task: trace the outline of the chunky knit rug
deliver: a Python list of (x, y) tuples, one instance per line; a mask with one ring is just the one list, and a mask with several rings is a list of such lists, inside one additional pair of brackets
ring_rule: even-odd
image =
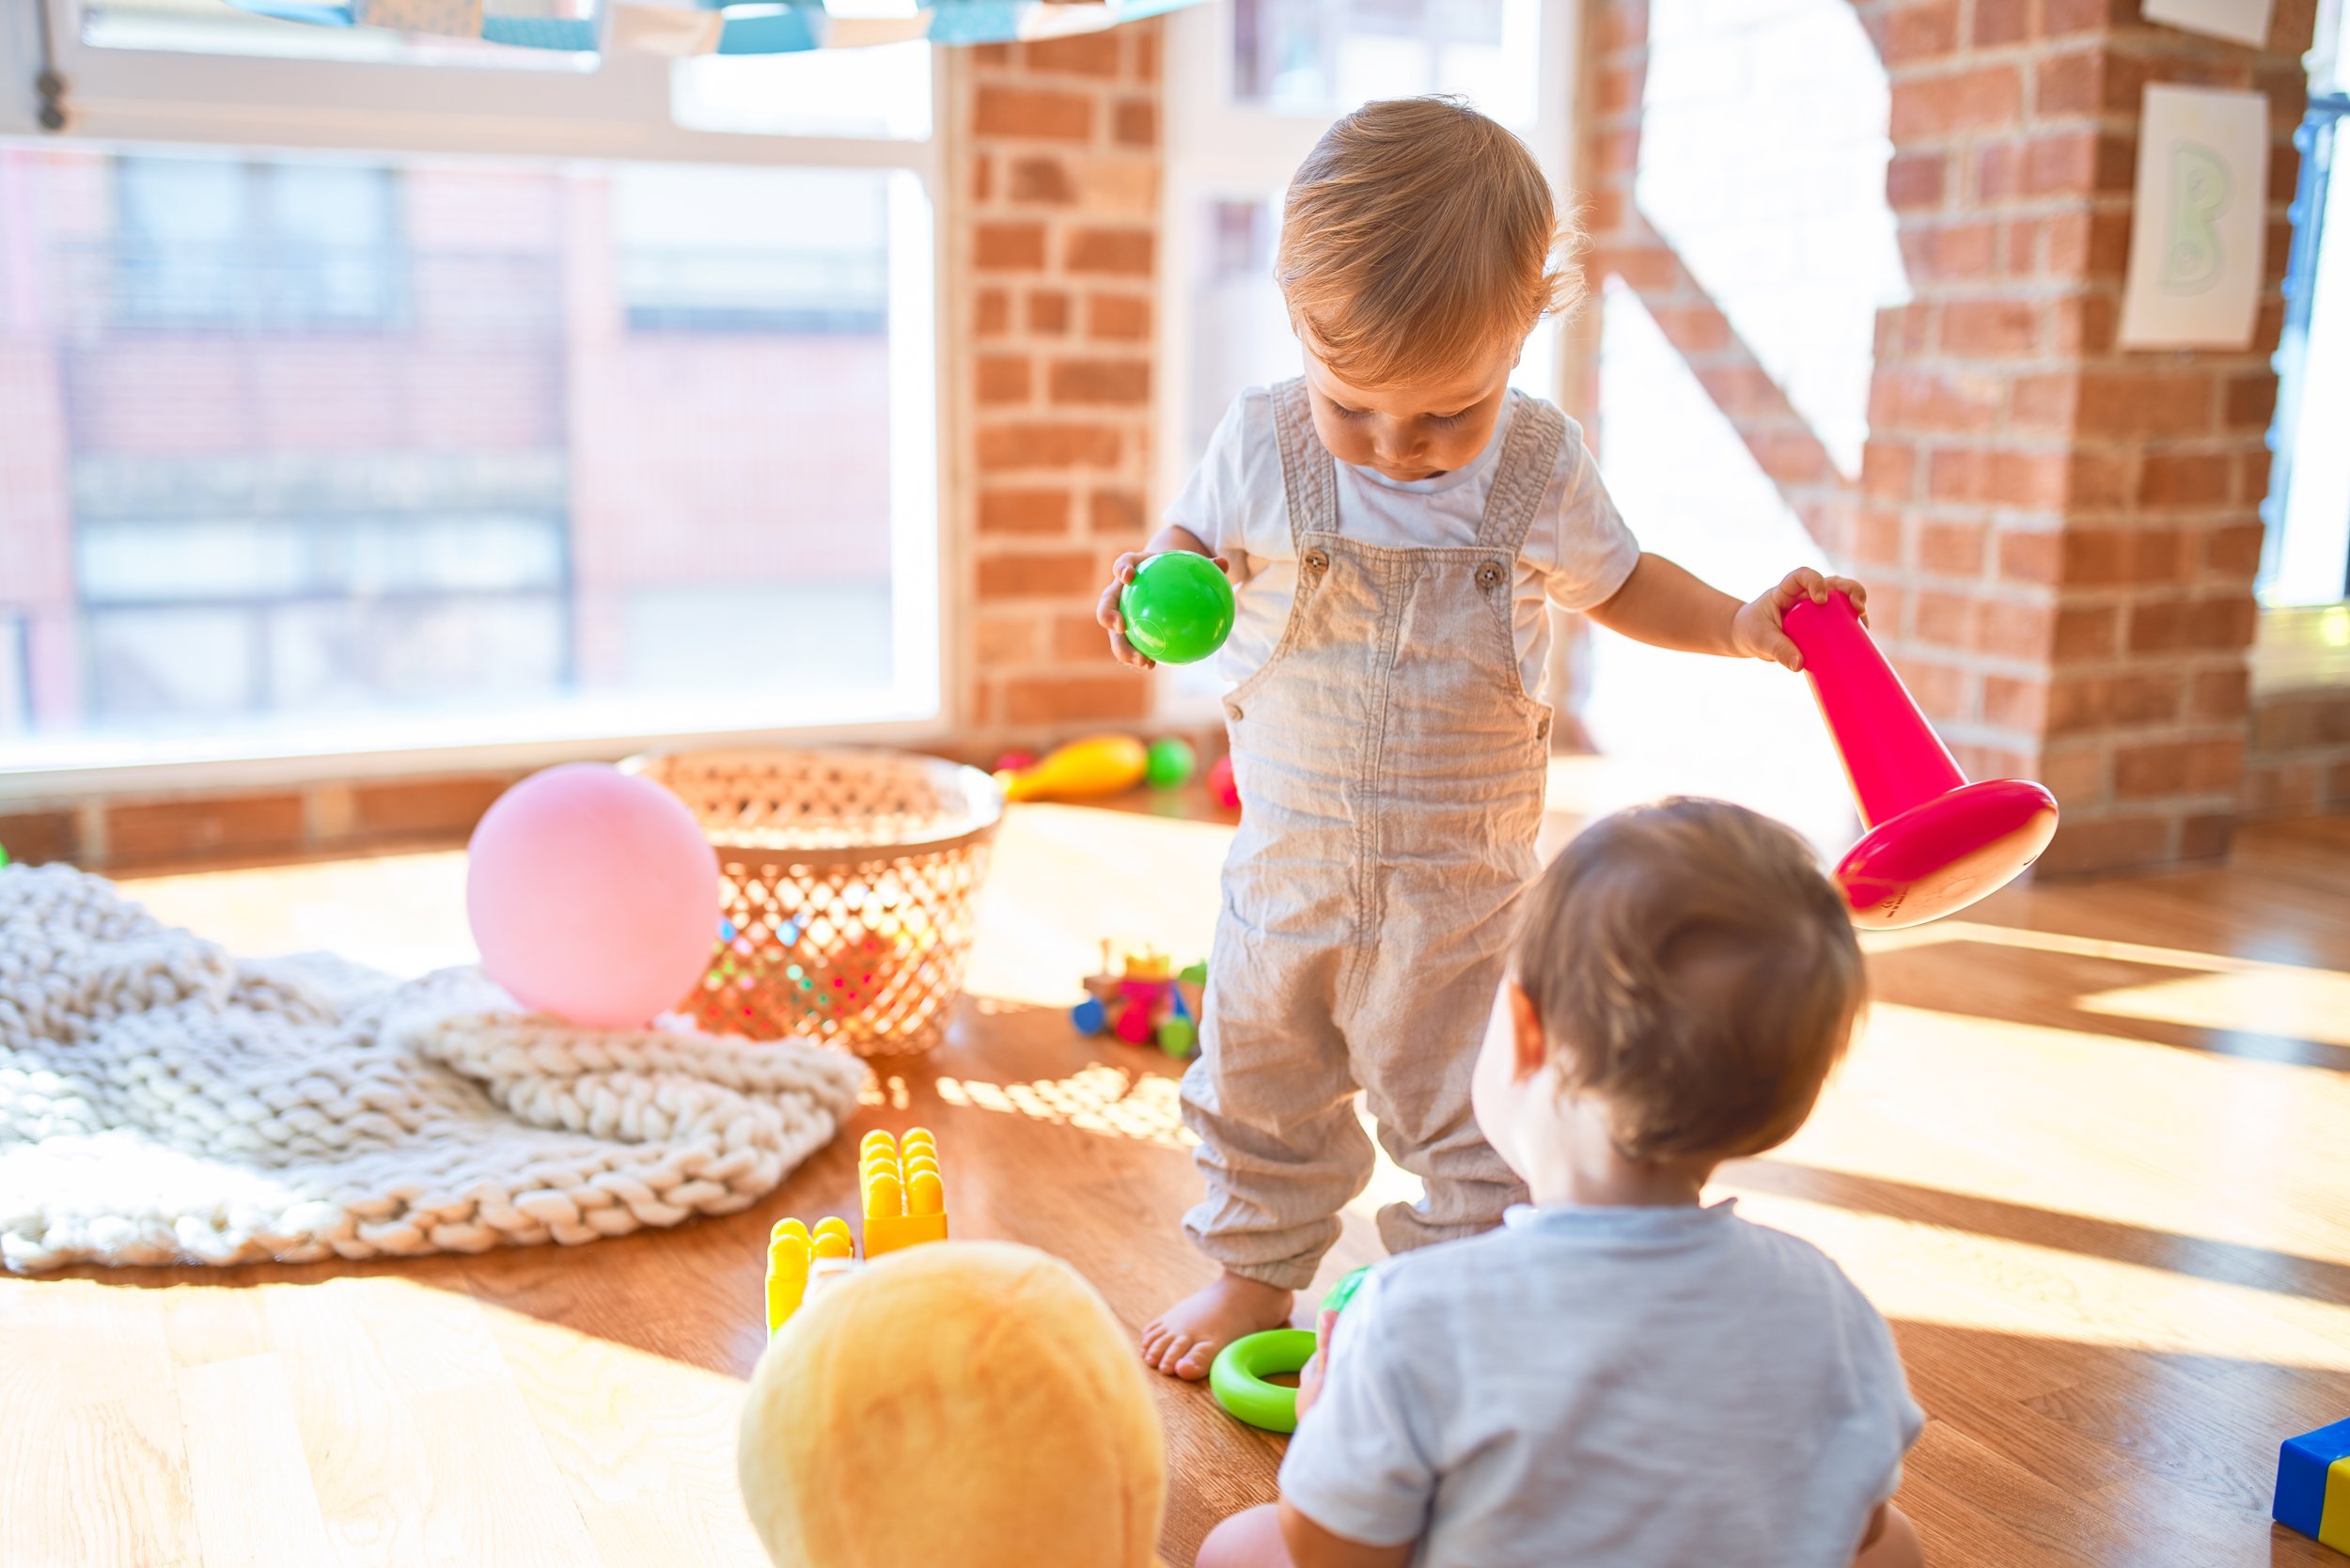
[(0, 1263), (20, 1273), (86, 1262), (117, 1264), (353, 1258), (592, 1239), (748, 1207), (832, 1136), (864, 1083), (864, 1067), (841, 1054), (801, 1043), (754, 1043), (677, 1032), (588, 1030), (525, 1013), (476, 970), (446, 970), (404, 984), (330, 958), (250, 963), (157, 920), (102, 879), (60, 867), (0, 869)]

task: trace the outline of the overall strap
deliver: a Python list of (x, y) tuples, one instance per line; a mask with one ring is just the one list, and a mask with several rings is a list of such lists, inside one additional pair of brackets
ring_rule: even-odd
[(1513, 392), (1510, 422), (1479, 529), (1479, 544), (1506, 548), (1514, 557), (1520, 550), (1555, 474), (1559, 452), (1566, 432), (1566, 417), (1558, 408), (1543, 400)]
[(1274, 385), (1269, 391), (1281, 463), (1285, 498), (1292, 539), (1300, 544), (1307, 533), (1337, 531), (1335, 460), (1321, 443), (1313, 424), (1306, 382), (1302, 376)]

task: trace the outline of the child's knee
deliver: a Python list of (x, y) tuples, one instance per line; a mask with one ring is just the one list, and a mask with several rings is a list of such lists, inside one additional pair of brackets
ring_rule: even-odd
[(1196, 1559), (1196, 1568), (1291, 1568), (1291, 1559), (1281, 1537), (1278, 1506), (1266, 1503), (1226, 1517), (1203, 1541)]

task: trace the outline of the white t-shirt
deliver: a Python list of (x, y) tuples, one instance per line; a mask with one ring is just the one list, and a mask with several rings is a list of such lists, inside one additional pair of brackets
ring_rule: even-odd
[(1374, 1545), (1418, 1540), (1412, 1568), (1847, 1568), (1872, 1511), (1898, 1488), (1903, 1457), (1923, 1426), (1885, 1321), (1836, 1264), (1805, 1240), (1738, 1218), (1729, 1201), (1707, 1207), (1512, 1209), (1498, 1231), (1408, 1253), (1384, 1263), (1339, 1317), (1324, 1389), (1292, 1438), (1279, 1475), (1283, 1497), (1330, 1532)]
[[(1270, 392), (1253, 387), (1242, 393), (1216, 428), (1204, 457), (1164, 519), (1186, 528), (1231, 564), (1237, 597), (1237, 623), (1216, 660), (1216, 673), (1236, 684), (1262, 666), (1283, 633), (1298, 577)], [(1545, 602), (1576, 611), (1603, 603), (1623, 586), (1640, 552), (1606, 491), (1593, 460), (1571, 418), (1546, 491), (1521, 551), (1514, 588), (1513, 624), (1525, 691), (1539, 701), (1546, 680), (1551, 631)], [(1422, 481), (1394, 481), (1367, 467), (1336, 463), (1338, 530), (1345, 537), (1385, 546), (1464, 546), (1475, 543), (1510, 418), (1525, 394), (1512, 393), (1484, 451), (1463, 468)]]

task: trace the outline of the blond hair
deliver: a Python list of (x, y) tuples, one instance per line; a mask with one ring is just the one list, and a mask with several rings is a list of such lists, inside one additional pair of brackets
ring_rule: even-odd
[(1339, 121), (1319, 141), (1288, 186), (1276, 274), (1299, 337), (1334, 373), (1355, 385), (1376, 388), (1465, 369), (1506, 344), (1516, 348), (1545, 316), (1571, 314), (1584, 291), (1574, 259), (1582, 235), (1555, 207), (1551, 190), (1528, 148), (1507, 130), (1453, 97), (1426, 97), (1370, 102)]
[(1867, 994), (1861, 957), (1843, 896), (1793, 829), (1724, 801), (1678, 798), (1618, 813), (1584, 831), (1550, 866), (1532, 893), (1515, 953), (1517, 982), (1533, 1006), (1563, 1085), (1605, 1103), (1617, 1149), (1630, 1160), (1755, 1154), (1789, 1138), (1810, 1113), (1832, 1066), (1842, 1057)]

